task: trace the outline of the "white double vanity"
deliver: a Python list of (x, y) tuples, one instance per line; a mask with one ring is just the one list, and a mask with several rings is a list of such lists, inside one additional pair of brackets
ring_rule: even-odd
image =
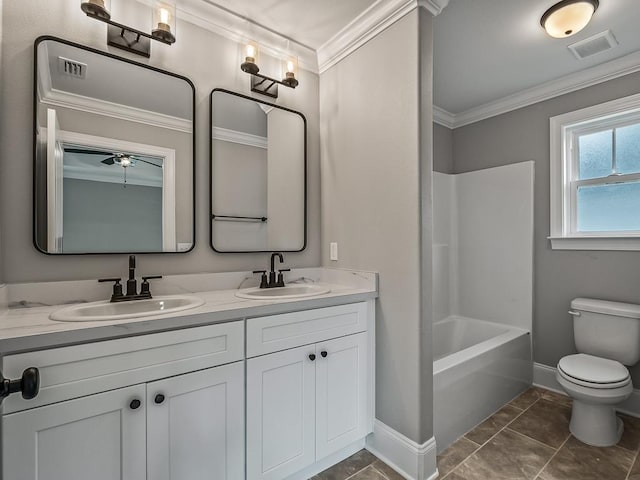
[[(139, 480), (306, 479), (363, 447), (365, 436), (372, 432), (374, 412), (374, 300), (377, 295), (376, 274), (325, 269), (291, 271), (290, 277), (312, 278), (331, 292), (311, 297), (280, 300), (251, 300), (239, 298), (231, 285), (245, 274), (218, 274), (165, 277), (155, 288), (165, 294), (188, 291), (205, 301), (203, 305), (176, 313), (112, 321), (61, 322), (48, 319), (60, 306), (10, 309), (0, 316), (0, 344), (4, 377), (18, 379), (26, 368), (36, 367), (41, 377), (38, 396), (28, 401), (16, 393), (6, 398), (2, 406), (3, 478), (26, 480)], [(15, 300), (28, 295), (25, 287), (16, 286), (9, 296)], [(93, 282), (71, 282), (86, 287), (88, 297), (96, 296)], [(60, 282), (49, 289), (52, 296), (69, 282)], [(225, 285), (227, 289), (198, 290), (196, 283), (203, 289)]]

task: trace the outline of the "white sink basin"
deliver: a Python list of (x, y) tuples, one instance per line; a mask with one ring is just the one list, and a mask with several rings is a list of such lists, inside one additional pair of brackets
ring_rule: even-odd
[(178, 312), (198, 307), (204, 304), (203, 300), (194, 296), (159, 296), (151, 299), (112, 303), (108, 301), (104, 301), (70, 306), (53, 312), (50, 316), (50, 320), (75, 322), (121, 320), (120, 319), (134, 318)]
[(235, 295), (240, 298), (259, 300), (268, 300), (291, 299), (309, 297), (325, 294), (331, 291), (329, 288), (318, 285), (288, 285), (290, 286), (262, 289), (257, 287), (239, 290)]

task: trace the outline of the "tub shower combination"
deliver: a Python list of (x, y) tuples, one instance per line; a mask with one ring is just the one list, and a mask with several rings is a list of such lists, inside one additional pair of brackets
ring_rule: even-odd
[(434, 430), (439, 453), (457, 439), (529, 387), (532, 380), (531, 328), (532, 320), (533, 261), (533, 162), (526, 162), (457, 175), (434, 174), (434, 322), (433, 326), (434, 376)]

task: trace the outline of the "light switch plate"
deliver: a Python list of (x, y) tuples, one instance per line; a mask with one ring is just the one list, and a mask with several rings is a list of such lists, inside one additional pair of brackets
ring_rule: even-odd
[(333, 261), (338, 261), (338, 246), (337, 242), (331, 242), (330, 245), (330, 260)]

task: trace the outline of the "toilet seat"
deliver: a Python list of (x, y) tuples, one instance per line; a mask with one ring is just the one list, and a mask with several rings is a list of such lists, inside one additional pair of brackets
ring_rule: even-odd
[(585, 354), (576, 354), (563, 357), (558, 364), (558, 373), (567, 381), (584, 387), (596, 389), (613, 389), (623, 387), (631, 383), (631, 378), (629, 372), (625, 366), (616, 361)]

